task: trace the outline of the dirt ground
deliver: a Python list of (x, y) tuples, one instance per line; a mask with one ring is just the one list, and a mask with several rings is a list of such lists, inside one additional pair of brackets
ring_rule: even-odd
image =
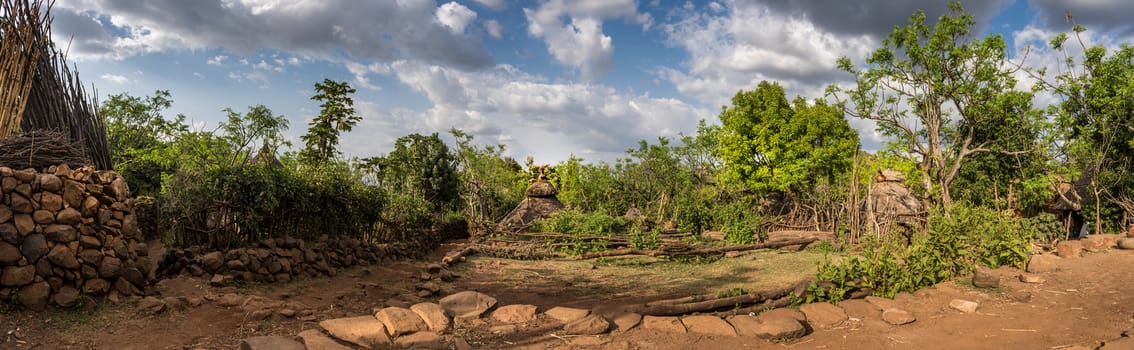
[[(538, 322), (526, 325), (517, 333), (499, 336), (475, 329), (455, 331), (475, 347), (486, 349), (783, 349), (1062, 349), (1077, 345), (1092, 347), (1134, 330), (1134, 251), (1113, 250), (1060, 261), (1061, 270), (1043, 274), (1044, 284), (1025, 284), (1017, 280), (1020, 270), (1001, 268), (1002, 288), (978, 291), (962, 279), (896, 298), (897, 305), (915, 314), (917, 322), (895, 327), (882, 321), (879, 314), (851, 314), (854, 319), (834, 329), (817, 329), (804, 338), (785, 342), (771, 342), (755, 338), (666, 333), (638, 328), (600, 336), (574, 337), (560, 335), (558, 325)], [(449, 244), (434, 254), (417, 261), (405, 261), (341, 271), (336, 277), (299, 281), (278, 285), (245, 285), (213, 288), (200, 278), (181, 277), (163, 281), (158, 287), (162, 295), (204, 300), (203, 305), (153, 314), (139, 308), (135, 301), (88, 303), (77, 310), (54, 310), (38, 313), (0, 307), (0, 349), (234, 349), (242, 338), (257, 335), (293, 335), (316, 326), (319, 320), (372, 313), (374, 309), (391, 303), (424, 301), (412, 294), (418, 273), (455, 245)], [(474, 258), (453, 268), (461, 277), (443, 285), (442, 295), (455, 291), (476, 290), (496, 297), (503, 304), (534, 304), (542, 310), (555, 306), (590, 307), (640, 302), (683, 295), (722, 292), (738, 288), (751, 290), (782, 285), (811, 274), (823, 254), (812, 251), (795, 252), (763, 251), (707, 262), (676, 263), (645, 259), (560, 262)], [(249, 320), (239, 307), (224, 308), (206, 300), (230, 293), (284, 302), (313, 313), (304, 319), (274, 316), (260, 321)], [(981, 305), (976, 313), (963, 314), (947, 307), (951, 299), (977, 300)]]

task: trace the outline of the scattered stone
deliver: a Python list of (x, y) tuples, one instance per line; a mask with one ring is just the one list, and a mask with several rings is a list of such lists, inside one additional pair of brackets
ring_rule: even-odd
[(590, 314), (589, 310), (564, 307), (557, 306), (545, 311), (544, 314), (562, 323), (569, 323), (583, 318)]
[(410, 307), (410, 310), (416, 313), (425, 323), (431, 332), (444, 333), (452, 326), (452, 322), (445, 314), (444, 310), (440, 305), (433, 303), (419, 303)]
[(288, 308), (285, 308), (277, 310), (277, 314), (283, 317), (288, 318), (292, 318), (296, 316), (297, 312), (293, 309)]
[(624, 332), (634, 328), (640, 324), (642, 320), (643, 316), (639, 314), (635, 313), (627, 313), (615, 317), (613, 321), (615, 328), (614, 330), (620, 332)]
[(1119, 236), (1115, 234), (1093, 234), (1079, 240), (1082, 242), (1083, 249), (1090, 252), (1095, 252), (1104, 251), (1115, 246)]
[(843, 309), (850, 318), (865, 319), (876, 319), (880, 317), (881, 309), (874, 305), (862, 299), (852, 299), (839, 302), (837, 306)]
[(306, 350), (307, 348), (303, 344), (288, 338), (277, 336), (257, 336), (244, 339), (240, 345), (240, 350)]
[(724, 254), (724, 257), (729, 258), (734, 258), (739, 256), (740, 254), (740, 252), (736, 251), (729, 251)]
[(1016, 302), (1024, 303), (1028, 303), (1032, 300), (1033, 294), (1027, 291), (1017, 291), (1007, 294), (1008, 298)]
[(977, 268), (974, 274), (972, 281), (973, 286), (979, 288), (998, 288), (1000, 285), (1000, 275), (989, 269), (981, 268)]
[(807, 328), (799, 321), (790, 317), (755, 317), (757, 325), (745, 332), (761, 338), (778, 340), (783, 339), (793, 339), (801, 337), (807, 334)]
[(151, 296), (148, 296), (141, 299), (138, 303), (138, 308), (153, 314), (157, 314), (165, 311), (167, 307), (166, 303), (159, 299)]
[(387, 346), (391, 343), (391, 339), (387, 333), (385, 325), (374, 317), (368, 316), (355, 317), (332, 319), (319, 322), (319, 326), (323, 328), (327, 333), (336, 338), (365, 348), (377, 348)]
[(1045, 282), (1045, 279), (1042, 277), (1037, 275), (1024, 273), (1019, 275), (1019, 280), (1024, 283), (1035, 284), (1040, 284)]
[(533, 305), (505, 305), (497, 308), (492, 314), (493, 319), (503, 323), (526, 323), (535, 319), (537, 312), (537, 307)]
[(1119, 240), (1118, 239), (1117, 246), (1119, 249), (1128, 250), (1134, 250), (1134, 238), (1123, 238)]
[(424, 331), (397, 338), (395, 342), (396, 345), (401, 348), (414, 349), (435, 349), (439, 350), (446, 349), (446, 345), (443, 339), (437, 334), (432, 332)]
[(270, 309), (259, 309), (252, 311), (247, 314), (247, 319), (253, 321), (257, 321), (264, 320), (270, 317), (274, 312)]
[(1060, 258), (1055, 256), (1042, 254), (1040, 255), (1032, 255), (1029, 260), (1026, 271), (1032, 273), (1041, 273), (1054, 271), (1058, 270), (1058, 261)]
[(379, 311), (374, 317), (384, 325), (389, 335), (396, 337), (405, 334), (426, 330), (428, 327), (420, 316), (408, 309), (395, 307), (388, 307)]
[(352, 350), (352, 348), (348, 346), (340, 344), (333, 339), (324, 335), (318, 329), (309, 329), (299, 333), (298, 337), (302, 339), (305, 347), (308, 350)]
[(948, 306), (963, 313), (972, 313), (976, 311), (979, 306), (980, 305), (976, 302), (958, 299), (953, 299)]
[(718, 317), (710, 315), (694, 315), (681, 318), (681, 321), (689, 332), (694, 333), (729, 336), (736, 336), (737, 332), (731, 324)]
[(222, 295), (216, 300), (216, 304), (221, 307), (234, 307), (242, 305), (247, 299), (240, 295), (232, 293), (227, 293)]
[(1056, 255), (1063, 258), (1078, 258), (1084, 250), (1083, 245), (1081, 241), (1075, 240), (1069, 240), (1065, 241), (1059, 242), (1056, 248)]
[(888, 323), (894, 325), (903, 325), (911, 323), (916, 321), (916, 318), (909, 312), (905, 310), (897, 308), (890, 308), (883, 311), (882, 315), (882, 319)]
[(435, 295), (441, 291), (441, 286), (434, 282), (422, 282), (424, 283), (417, 284), (415, 288), (417, 292), (417, 297), (427, 297)]
[(494, 307), (498, 301), (495, 298), (475, 291), (464, 291), (446, 297), (439, 300), (440, 306), (450, 315), (455, 317), (460, 316), (474, 315), (478, 317), (488, 310)]
[(679, 333), (686, 333), (687, 330), (679, 318), (675, 317), (670, 317), (650, 316), (648, 315), (643, 317), (642, 322), (642, 327), (645, 329), (651, 329)]
[(789, 308), (777, 308), (775, 309), (769, 310), (761, 313), (760, 316), (765, 317), (788, 317), (793, 318), (801, 322), (806, 321), (806, 316), (801, 312), (797, 310)]
[(564, 328), (565, 335), (594, 335), (606, 333), (609, 330), (610, 324), (606, 319), (593, 315), (589, 315), (585, 317), (567, 324)]

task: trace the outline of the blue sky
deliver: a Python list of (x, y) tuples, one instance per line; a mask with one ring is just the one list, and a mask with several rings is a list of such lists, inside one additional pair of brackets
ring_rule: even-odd
[[(310, 99), (314, 84), (326, 78), (347, 81), (357, 88), (356, 107), (364, 120), (342, 139), (341, 150), (348, 156), (368, 157), (386, 154), (396, 138), (411, 133), (443, 133), (454, 127), (472, 133), (480, 143), (505, 144), (511, 157), (535, 157), (538, 162), (557, 162), (572, 154), (591, 160), (614, 160), (639, 140), (694, 132), (698, 119), (715, 121), (720, 109), (737, 90), (753, 88), (761, 79), (778, 81), (792, 94), (819, 99), (826, 84), (848, 84), (850, 76), (835, 69), (835, 58), (846, 55), (857, 63), (879, 46), (882, 37), (920, 8), (934, 18), (944, 12), (946, 1), (867, 0), (859, 1), (790, 0), (744, 1), (584, 0), (519, 1), (515, 0), (57, 0), (54, 9), (53, 39), (63, 44), (85, 83), (95, 86), (100, 99), (120, 92), (143, 97), (158, 89), (170, 89), (175, 104), (169, 114), (184, 113), (197, 128), (215, 129), (227, 106), (239, 111), (259, 103), (290, 119), (289, 135), (296, 146), (319, 105)], [(963, 2), (977, 18), (979, 32), (1004, 35), (1016, 55), (1030, 44), (1027, 65), (1051, 65), (1060, 57), (1043, 46), (1050, 35), (1070, 29), (1064, 18), (1069, 9), (1078, 22), (1087, 26), (1086, 41), (1112, 46), (1129, 41), (1134, 7), (1120, 0), (993, 0)], [(867, 149), (876, 149), (881, 141), (867, 121), (851, 120)]]

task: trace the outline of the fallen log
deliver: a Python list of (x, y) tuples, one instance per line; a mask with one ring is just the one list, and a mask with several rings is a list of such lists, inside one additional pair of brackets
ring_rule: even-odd
[(696, 313), (706, 313), (720, 311), (724, 309), (735, 309), (758, 303), (769, 302), (774, 306), (783, 303), (782, 299), (786, 299), (789, 304), (792, 297), (799, 297), (806, 292), (806, 286), (810, 285), (811, 279), (800, 281), (787, 287), (747, 293), (735, 296), (683, 303), (657, 302), (627, 306), (623, 311), (653, 316), (672, 316)]
[(796, 245), (805, 245), (815, 242), (816, 238), (801, 238), (795, 239), (736, 246), (717, 247), (698, 249), (693, 249), (689, 246), (683, 245), (663, 246), (662, 248), (650, 250), (634, 249), (628, 248), (582, 254), (576, 258), (582, 260), (603, 257), (623, 256), (632, 255), (655, 256), (683, 257), (696, 256), (705, 256), (722, 254), (733, 251), (744, 251), (760, 249), (770, 249)]
[(723, 318), (728, 316), (737, 315), (758, 314), (766, 311), (791, 305), (794, 299), (795, 295), (788, 295), (772, 300), (768, 300), (761, 304), (714, 313), (714, 315)]
[(789, 230), (783, 230), (781, 231), (772, 231), (767, 233), (768, 238), (764, 240), (764, 243), (769, 243), (791, 241), (802, 239), (813, 239), (817, 241), (833, 241), (836, 237), (833, 232), (823, 231), (811, 231)]
[(473, 253), (476, 251), (475, 246), (468, 246), (462, 249), (448, 253), (442, 258), (441, 264), (446, 267), (448, 267), (452, 264)]

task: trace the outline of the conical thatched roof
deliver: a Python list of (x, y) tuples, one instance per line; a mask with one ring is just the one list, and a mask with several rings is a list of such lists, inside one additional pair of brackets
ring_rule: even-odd
[(558, 191), (552, 184), (541, 178), (528, 187), (525, 192), (525, 197), (531, 197), (540, 198), (553, 197), (557, 195)]
[(564, 209), (564, 205), (555, 197), (558, 192), (556, 188), (541, 176), (536, 182), (529, 186), (525, 192), (526, 198), (498, 224), (498, 229), (502, 231), (511, 232), (517, 232), (525, 230), (531, 225), (534, 220), (549, 217), (554, 213)]

